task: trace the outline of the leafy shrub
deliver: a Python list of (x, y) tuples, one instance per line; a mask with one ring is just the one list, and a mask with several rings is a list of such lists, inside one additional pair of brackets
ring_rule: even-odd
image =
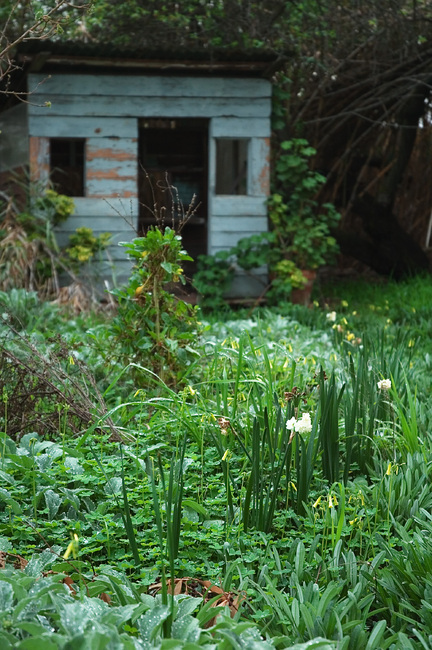
[(183, 301), (170, 290), (175, 288), (177, 284), (186, 284), (181, 263), (192, 260), (182, 248), (181, 236), (176, 234), (171, 228), (167, 227), (163, 231), (158, 228), (150, 229), (145, 236), (135, 239), (130, 243), (122, 243), (134, 263), (133, 269), (128, 285), (112, 292), (118, 301), (118, 310), (112, 324), (112, 330), (121, 347), (121, 357), (124, 361), (138, 363), (154, 372), (161, 380), (175, 383), (187, 370), (197, 354), (191, 345), (196, 339), (198, 331), (197, 308)]

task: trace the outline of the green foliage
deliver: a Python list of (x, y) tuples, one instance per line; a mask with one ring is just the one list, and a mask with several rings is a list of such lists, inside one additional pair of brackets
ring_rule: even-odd
[(4, 324), (11, 325), (18, 330), (24, 330), (28, 332), (37, 329), (45, 328), (47, 330), (55, 328), (58, 324), (58, 310), (53, 306), (41, 300), (36, 292), (29, 292), (23, 289), (16, 289), (14, 288), (8, 291), (0, 291), (0, 297), (1, 319)]
[[(286, 315), (263, 309), (256, 316), (209, 323), (193, 345), (199, 356), (181, 389), (168, 387), (158, 377), (143, 391), (130, 368), (106, 365), (119, 344), (112, 336), (98, 338), (96, 352), (92, 342), (99, 328), (109, 330), (102, 320), (61, 322), (57, 309), (45, 304), (45, 315), (74, 347), (70, 353), (63, 349), (67, 385), (93, 385), (89, 420), (74, 431), (69, 415), (78, 400), (82, 413), (87, 407), (81, 392), (63, 406), (59, 363), (52, 360), (36, 372), (49, 376), (58, 405), (55, 434), (43, 430), (13, 437), (15, 385), (4, 382), (0, 365), (0, 477), (0, 550), (9, 553), (0, 580), (14, 586), (0, 589), (0, 637), (11, 645), (78, 647), (84, 637), (91, 650), (107, 640), (117, 647), (250, 647), (362, 649), (427, 647), (429, 633), (431, 498), (432, 451), (428, 433), (431, 418), (423, 352), (412, 343), (408, 320), (404, 337), (383, 315), (382, 328), (367, 303), (355, 305), (365, 318), (372, 312), (374, 328), (366, 335), (357, 329), (356, 315), (349, 313), (346, 300), (329, 320), (321, 310), (287, 308)], [(220, 587), (228, 604), (241, 591), (246, 597), (235, 617), (182, 593), (171, 599), (167, 578), (180, 587), (198, 577)], [(12, 350), (16, 358), (2, 365), (15, 367), (21, 357), (27, 365), (29, 380), (33, 382), (32, 349), (2, 322), (3, 355)], [(28, 332), (44, 356), (55, 345), (46, 327)], [(21, 293), (10, 296), (10, 305), (23, 301), (22, 311), (41, 312), (40, 302)], [(10, 568), (14, 553), (32, 560), (24, 572)], [(88, 358), (97, 372), (94, 377), (83, 374), (78, 358)], [(42, 422), (50, 403), (37, 397), (37, 422)], [(62, 559), (74, 538), (76, 558)], [(149, 596), (148, 585), (157, 582), (162, 595)], [(21, 327), (38, 327), (37, 318), (28, 316)], [(61, 582), (69, 574), (76, 594)], [(39, 577), (44, 567), (62, 573)], [(97, 404), (97, 393), (103, 394), (104, 408)], [(110, 604), (98, 597), (102, 592), (111, 598)]]
[(100, 252), (106, 249), (110, 244), (111, 234), (105, 232), (95, 237), (91, 228), (81, 227), (76, 229), (75, 233), (69, 236), (69, 244), (65, 250), (67, 256), (79, 269), (79, 265), (88, 262), (96, 256)]
[(1, 225), (3, 238), (0, 244), (0, 287), (5, 290), (21, 288), (39, 292), (42, 297), (56, 295), (59, 287), (59, 274), (63, 272), (69, 273), (74, 279), (82, 264), (89, 261), (108, 246), (110, 237), (109, 233), (103, 233), (96, 237), (90, 228), (78, 228), (74, 234), (70, 236), (70, 244), (61, 250), (56, 239), (55, 227), (67, 219), (74, 212), (74, 203), (72, 198), (60, 194), (49, 188), (39, 195), (39, 188), (31, 187), (27, 206), (21, 211), (11, 202), (0, 204), (1, 214)]
[(145, 236), (135, 239), (131, 242), (122, 244), (134, 262), (133, 270), (127, 286), (112, 292), (118, 300), (117, 314), (112, 323), (112, 332), (121, 346), (121, 358), (149, 368), (165, 381), (176, 382), (186, 371), (197, 355), (190, 344), (196, 339), (198, 325), (196, 309), (177, 297), (169, 289), (185, 282), (181, 262), (192, 260), (182, 248), (181, 236), (167, 226), (164, 231), (158, 228), (150, 229)]
[(232, 262), (232, 250), (228, 251), (219, 251), (214, 255), (200, 255), (198, 258), (197, 270), (193, 278), (193, 285), (200, 295), (201, 303), (201, 307), (213, 310), (218, 310), (226, 306), (224, 298), (226, 294), (229, 290), (234, 276), (235, 268)]
[(282, 152), (277, 159), (275, 174), (275, 187), (279, 190), (269, 198), (269, 215), (280, 251), (280, 255), (291, 260), (301, 269), (314, 269), (334, 261), (338, 247), (332, 232), (336, 227), (340, 218), (333, 205), (328, 203), (320, 206), (315, 198), (326, 179), (320, 174), (310, 169), (309, 158), (316, 154), (315, 148), (309, 146), (306, 140), (298, 139), (281, 142)]
[[(27, 235), (30, 239), (39, 238), (44, 238), (47, 244), (55, 250), (57, 246), (52, 228), (64, 221), (74, 212), (74, 203), (72, 198), (58, 193), (51, 189), (45, 189), (42, 195), (38, 195), (31, 198), (28, 208), (16, 215), (17, 224), (23, 227)], [(38, 190), (33, 189), (33, 195)]]
[(219, 252), (212, 256), (199, 256), (198, 271), (194, 278), (194, 285), (202, 297), (202, 306), (211, 309), (219, 309), (223, 304), (223, 298), (228, 294), (237, 266), (248, 272), (268, 266), (270, 284), (262, 290), (269, 304), (278, 304), (289, 299), (293, 289), (302, 289), (308, 282), (301, 270), (311, 270), (333, 262), (339, 249), (332, 232), (337, 226), (340, 216), (331, 203), (319, 206), (315, 196), (326, 180), (323, 176), (311, 170), (309, 158), (317, 152), (300, 138), (282, 142), (281, 151), (276, 166), (274, 186), (280, 191), (272, 194), (269, 200), (269, 215), (272, 231), (241, 239), (237, 245), (226, 251)]
[(67, 39), (77, 35), (78, 27), (77, 23), (82, 20), (86, 9), (90, 8), (90, 3), (80, 3), (75, 6), (67, 6), (66, 0), (47, 0), (43, 2), (36, 0), (28, 1), (19, 6), (12, 0), (5, 0), (0, 7), (0, 21), (4, 26), (0, 38), (0, 59), (2, 63), (0, 77), (4, 77), (2, 73), (14, 70), (15, 64), (11, 57), (10, 45), (19, 43), (24, 40), (36, 39), (41, 40), (62, 35)]
[[(216, 648), (227, 649), (239, 647), (270, 649), (275, 645), (264, 641), (253, 624), (232, 620), (222, 607), (210, 608), (211, 615), (220, 614), (216, 624), (206, 627), (209, 605), (202, 606), (202, 599), (183, 595), (170, 597), (170, 606), (161, 603), (160, 597), (154, 598), (143, 593), (118, 572), (107, 568), (95, 576), (82, 577), (85, 584), (73, 583), (70, 588), (63, 583), (64, 573), (56, 573), (43, 577), (38, 574), (44, 566), (35, 555), (34, 564), (38, 565), (39, 571), (30, 570), (31, 561), (24, 571), (13, 569), (2, 570), (0, 577), (0, 614), (2, 625), (0, 632), (0, 641), (4, 649), (14, 647), (51, 650), (77, 648), (96, 650), (105, 647), (121, 648), (125, 650), (183, 648)], [(164, 633), (164, 622), (172, 614), (172, 636)], [(63, 570), (74, 569), (74, 564), (58, 563), (52, 568)], [(53, 565), (56, 556), (47, 552), (49, 559), (44, 558), (45, 566)], [(200, 607), (197, 616), (192, 614)], [(101, 594), (105, 595), (105, 600), (100, 599)]]
[[(290, 36), (286, 29), (282, 40), (281, 36), (286, 26), (286, 21), (280, 22), (285, 10), (284, 6), (278, 7), (277, 15), (274, 16), (275, 6), (267, 0), (260, 2), (252, 2), (246, 12), (242, 3), (236, 0), (227, 4), (221, 2), (205, 3), (195, 0), (189, 0), (181, 6), (173, 0), (162, 5), (155, 0), (150, 0), (144, 5), (136, 0), (131, 0), (128, 4), (120, 3), (113, 5), (105, 0), (94, 0), (91, 12), (88, 17), (88, 24), (94, 37), (99, 38), (103, 35), (110, 38), (115, 45), (120, 46), (142, 45), (153, 46), (158, 43), (160, 48), (167, 50), (172, 43), (174, 30), (180, 46), (195, 51), (199, 48), (211, 49), (228, 48), (238, 51), (279, 46)], [(301, 24), (301, 16), (296, 6), (290, 13), (292, 26)], [(142, 32), (147, 32), (145, 39)]]

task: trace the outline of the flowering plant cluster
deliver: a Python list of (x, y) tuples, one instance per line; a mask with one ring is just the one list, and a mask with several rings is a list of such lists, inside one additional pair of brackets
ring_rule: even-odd
[[(362, 340), (360, 337), (356, 337), (356, 335), (348, 329), (347, 330), (348, 322), (345, 317), (341, 317), (337, 323), (337, 315), (336, 311), (331, 311), (326, 314), (326, 318), (329, 323), (333, 323), (332, 328), (344, 336), (345, 340), (354, 345), (362, 345)], [(345, 301), (341, 301), (341, 305), (344, 307), (348, 307), (348, 303)], [(356, 312), (353, 312), (353, 315), (356, 315)]]

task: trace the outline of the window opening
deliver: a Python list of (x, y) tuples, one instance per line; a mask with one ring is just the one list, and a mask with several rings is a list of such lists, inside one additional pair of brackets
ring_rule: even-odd
[(221, 195), (247, 195), (248, 156), (248, 145), (249, 141), (246, 139), (234, 139), (222, 138), (216, 140), (216, 194)]
[[(195, 260), (198, 255), (207, 253), (207, 201), (208, 153), (208, 120), (181, 118), (159, 119), (145, 118), (140, 121), (139, 159), (140, 167), (140, 209), (139, 232), (145, 232), (148, 227), (154, 225), (172, 225), (172, 221), (178, 221), (182, 212), (178, 205), (178, 201), (183, 204), (184, 210), (188, 209), (191, 199), (195, 194), (194, 213), (181, 231), (184, 247)], [(193, 264), (185, 265), (188, 273), (194, 273)]]
[(74, 197), (85, 196), (84, 166), (85, 156), (85, 139), (71, 138), (52, 138), (50, 141), (50, 167), (51, 173), (50, 177), (55, 190), (61, 194)]

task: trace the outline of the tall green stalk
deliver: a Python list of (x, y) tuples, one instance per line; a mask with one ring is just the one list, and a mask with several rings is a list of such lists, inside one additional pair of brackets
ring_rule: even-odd
[[(293, 447), (290, 438), (290, 434), (286, 427), (286, 422), (291, 412), (291, 404), (284, 414), (280, 406), (276, 407), (276, 417), (270, 420), (268, 412), (264, 411), (264, 422), (262, 426), (258, 418), (254, 419), (252, 431), (250, 457), (251, 466), (242, 508), (243, 525), (245, 532), (250, 525), (264, 532), (269, 532), (272, 527), (275, 512), (281, 500), (283, 504), (287, 503), (290, 486), (289, 480), (292, 451)], [(284, 473), (286, 478), (284, 492), (281, 489)]]
[[(175, 580), (175, 561), (178, 556), (181, 533), (181, 525), (185, 472), (185, 452), (188, 438), (184, 435), (178, 455), (174, 452), (171, 459), (168, 481), (167, 482), (161, 456), (159, 454), (157, 464), (159, 472), (160, 484), (160, 490), (162, 497), (162, 503), (158, 492), (153, 459), (149, 457), (146, 458), (146, 469), (151, 485), (161, 559), (161, 569), (162, 601), (164, 605), (168, 604), (168, 592), (166, 576), (166, 567), (169, 567), (171, 594), (170, 604), (172, 613), (165, 623), (165, 633), (170, 634), (174, 613), (174, 600), (173, 596)], [(199, 507), (196, 503), (189, 500), (188, 505)], [(163, 511), (165, 511), (165, 523), (163, 519)]]
[(339, 389), (336, 383), (335, 373), (332, 373), (330, 379), (326, 379), (323, 369), (320, 370), (320, 442), (322, 450), (322, 465), (324, 477), (331, 484), (339, 481), (340, 464), (339, 453), (339, 408), (345, 387), (345, 384)]
[(318, 452), (318, 411), (314, 419), (311, 432), (306, 442), (300, 433), (296, 434), (293, 440), (295, 455), (294, 454), (297, 480), (296, 491), (296, 513), (300, 515), (305, 515), (305, 504), (308, 503), (311, 484), (316, 464), (316, 460)]

